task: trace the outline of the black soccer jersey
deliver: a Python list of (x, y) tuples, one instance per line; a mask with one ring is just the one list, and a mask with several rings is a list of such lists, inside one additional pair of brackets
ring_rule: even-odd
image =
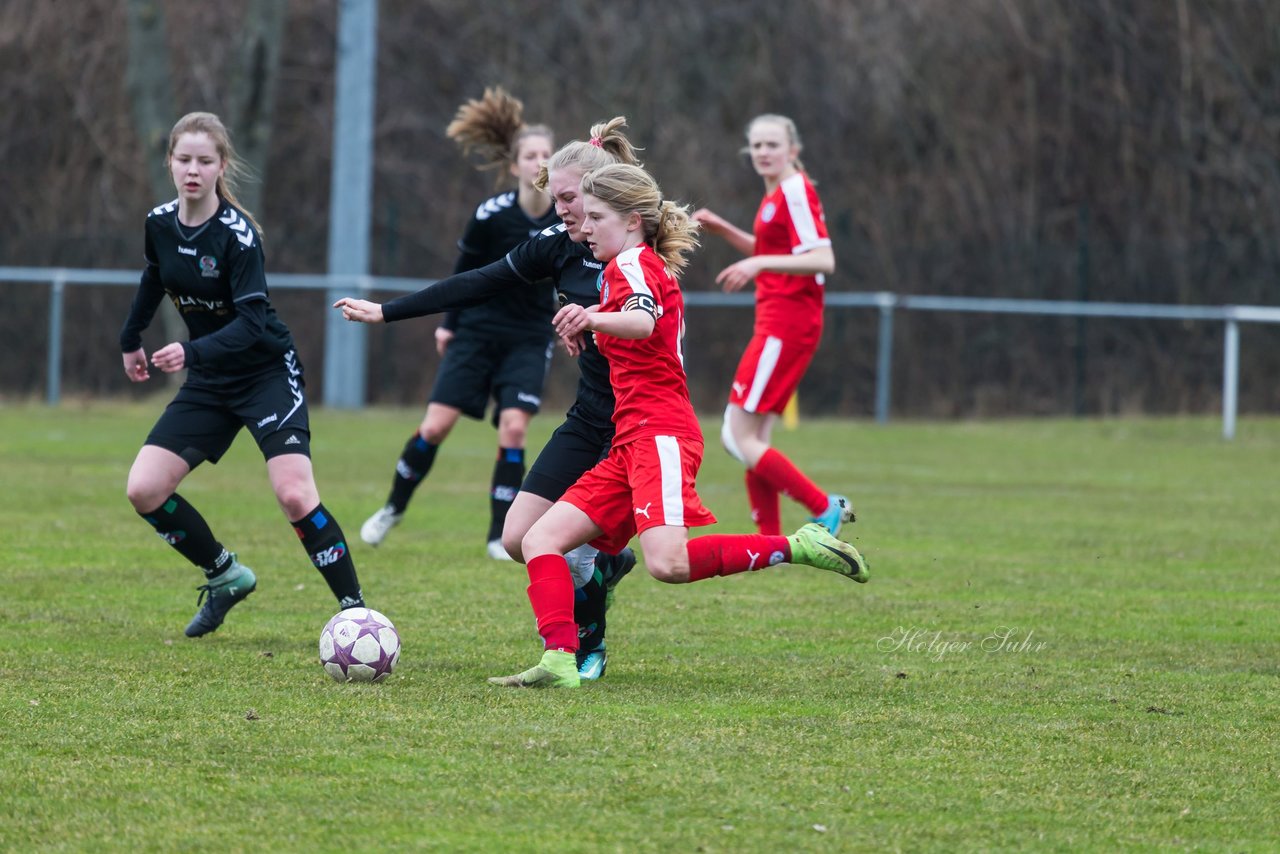
[[(572, 242), (563, 223), (542, 231), (538, 236), (515, 247), (500, 261), (438, 281), (419, 291), (388, 302), (382, 306), (384, 320), (390, 322), (478, 305), (488, 300), (501, 301), (504, 295), (530, 290), (543, 293), (542, 280), (550, 278), (567, 299), (586, 307), (598, 304), (603, 263), (595, 259), (585, 245)], [(578, 358), (581, 374), (577, 403), (590, 407), (592, 420), (608, 422), (612, 419), (614, 401), (607, 361), (599, 352), (590, 336), (586, 336), (586, 347)]]
[[(559, 222), (553, 206), (541, 217), (533, 219), (520, 207), (516, 191), (508, 191), (489, 198), (477, 208), (458, 243), (459, 254), (454, 274), (474, 269), (502, 258), (507, 251)], [(498, 339), (549, 340), (552, 334), (550, 323), (555, 307), (552, 291), (549, 287), (522, 289), (506, 296), (459, 312), (450, 312), (444, 324), (447, 328)]]
[(132, 352), (141, 346), (141, 333), (150, 323), (162, 299), (167, 295), (177, 307), (187, 327), (190, 341), (183, 343), (190, 384), (226, 387), (283, 365), (280, 356), (294, 348), (291, 335), (270, 304), (264, 269), (264, 256), (259, 235), (243, 213), (224, 200), (213, 217), (199, 226), (187, 227), (178, 222), (178, 200), (154, 208), (145, 220), (145, 266), (138, 291), (120, 336), (122, 352)]

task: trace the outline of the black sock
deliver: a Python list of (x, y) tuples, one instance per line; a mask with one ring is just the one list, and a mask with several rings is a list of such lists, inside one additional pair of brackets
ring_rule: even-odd
[(207, 577), (212, 578), (225, 569), (231, 558), (230, 554), (214, 536), (200, 513), (177, 493), (173, 493), (155, 511), (138, 514), (152, 526), (160, 537), (191, 562), (202, 569)]
[(491, 522), (487, 539), (492, 541), (501, 539), (505, 519), (523, 480), (525, 472), (524, 459), (524, 450), (515, 448), (500, 448), (493, 472), (490, 495), (491, 511)]
[(292, 523), (304, 549), (324, 578), (343, 609), (364, 605), (354, 564), (340, 526), (321, 503), (300, 520)]
[(602, 552), (597, 557), (597, 568), (586, 584), (575, 590), (575, 604), (574, 617), (579, 629), (579, 650), (584, 653), (593, 651), (603, 645), (606, 626), (606, 587), (598, 561), (609, 558)]
[(407, 442), (397, 463), (392, 487), (387, 502), (397, 514), (403, 513), (419, 483), (427, 476), (433, 464), (438, 447), (426, 441), (416, 432)]

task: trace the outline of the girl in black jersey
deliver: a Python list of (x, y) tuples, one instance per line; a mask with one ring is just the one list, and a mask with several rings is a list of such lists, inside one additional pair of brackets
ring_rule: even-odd
[[(505, 257), (483, 267), (451, 276), (417, 292), (383, 304), (345, 297), (334, 304), (348, 320), (370, 323), (390, 322), (478, 305), (496, 295), (528, 291), (543, 292), (542, 281), (549, 278), (556, 284), (560, 300), (591, 307), (599, 302), (598, 280), (603, 266), (583, 244), (580, 181), (587, 171), (616, 162), (638, 164), (637, 152), (623, 132), (625, 118), (619, 117), (592, 127), (589, 142), (571, 141), (553, 155), (538, 175), (538, 185), (550, 192), (561, 224), (512, 249)], [(581, 374), (576, 400), (532, 466), (507, 515), (502, 540), (509, 554), (523, 562), (521, 543), (526, 533), (579, 477), (608, 453), (614, 432), (613, 416), (614, 400), (607, 363), (588, 336), (585, 349), (578, 357)], [(568, 556), (576, 579), (575, 617), (580, 633), (579, 675), (586, 680), (602, 677), (607, 661), (604, 644), (605, 612), (615, 584), (636, 564), (630, 548), (615, 556), (599, 554), (588, 545)]]
[(218, 462), (242, 427), (247, 428), (260, 446), (279, 505), (343, 609), (364, 604), (354, 565), (340, 526), (320, 501), (309, 455), (309, 427), (302, 376), (289, 331), (277, 316), (268, 298), (260, 229), (250, 214), (239, 207), (231, 190), (239, 166), (226, 129), (216, 115), (190, 112), (171, 131), (167, 159), (179, 198), (152, 210), (145, 223), (145, 271), (121, 335), (124, 370), (133, 383), (149, 380), (148, 360), (140, 338), (166, 295), (175, 304), (188, 328), (190, 341), (170, 343), (151, 354), (150, 364), (166, 374), (188, 369), (187, 379), (148, 435), (129, 472), (126, 495), (134, 508), (166, 542), (206, 573), (198, 603), (203, 604), (184, 632), (196, 638), (218, 629), (230, 609), (256, 589), (256, 575), (215, 538), (202, 515), (175, 490), (188, 473), (203, 461)]
[[(435, 333), (437, 351), (443, 356), (424, 418), (401, 452), (386, 503), (364, 523), (359, 534), (366, 543), (377, 546), (402, 519), (414, 491), (431, 470), (437, 451), (461, 415), (482, 419), (491, 396), (495, 402), (494, 422), (498, 431), (498, 448), (490, 489), (491, 518), (487, 538), (487, 553), (492, 559), (511, 560), (501, 541), (504, 520), (524, 476), (524, 450), (529, 420), (539, 411), (543, 386), (552, 351), (551, 318), (555, 307), (549, 289), (526, 289), (511, 299), (494, 300), (459, 311), (450, 312)], [(508, 250), (559, 222), (549, 196), (532, 184), (542, 163), (550, 157), (554, 146), (552, 131), (544, 125), (524, 125), (521, 102), (500, 88), (486, 89), (483, 98), (463, 105), (445, 132), (466, 150), (479, 149), (487, 155), (487, 168), (502, 167), (518, 180), (518, 189), (497, 194), (479, 205), (460, 241), (455, 273), (475, 269), (503, 257)]]

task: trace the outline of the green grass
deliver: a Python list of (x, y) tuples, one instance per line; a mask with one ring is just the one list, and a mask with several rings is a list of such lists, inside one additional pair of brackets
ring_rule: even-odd
[[(521, 568), (482, 557), (494, 434), (486, 425), (460, 424), (406, 520), (379, 550), (354, 546), (368, 601), (394, 618), (405, 644), (398, 672), (383, 686), (337, 685), (316, 664), (316, 638), (336, 606), (277, 510), (257, 450), (244, 435), (221, 465), (198, 469), (181, 490), (260, 577), (259, 589), (216, 634), (195, 642), (182, 637), (201, 579), (138, 519), (123, 496), (125, 472), (163, 401), (142, 405), (0, 406), (4, 562), (0, 572), (0, 849), (634, 851), (1280, 849), (1280, 579), (1276, 574), (1280, 505), (1280, 419), (1243, 419), (1236, 442), (1222, 442), (1214, 419), (902, 424), (808, 421), (776, 443), (822, 484), (848, 491), (859, 511), (855, 540), (872, 561), (872, 583), (856, 586), (831, 574), (793, 567), (681, 587), (663, 586), (638, 571), (622, 585), (611, 619), (609, 676), (576, 692), (519, 692), (488, 687), (483, 678), (529, 666), (539, 654)], [(316, 471), (324, 500), (351, 536), (384, 498), (395, 456), (421, 413), (402, 409), (352, 412), (314, 411)], [(699, 489), (727, 532), (746, 527), (741, 471), (713, 444), (719, 425), (706, 423), (709, 445)], [(534, 421), (534, 449), (558, 421), (552, 413)], [(804, 521), (795, 506), (783, 506), (787, 525)]]

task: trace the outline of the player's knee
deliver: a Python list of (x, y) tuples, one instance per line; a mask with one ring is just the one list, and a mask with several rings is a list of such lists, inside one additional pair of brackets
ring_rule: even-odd
[(419, 430), (419, 436), (425, 441), (433, 445), (438, 446), (442, 444), (449, 434), (451, 425), (423, 424)]
[(726, 418), (723, 423), (720, 437), (722, 445), (730, 455), (740, 462), (746, 463), (738, 440), (733, 433), (729, 420)]
[(300, 519), (316, 507), (320, 502), (313, 486), (307, 482), (291, 482), (277, 484), (275, 490), (278, 503), (287, 518), (291, 521)]
[(686, 583), (689, 579), (689, 568), (687, 559), (682, 556), (668, 555), (654, 555), (646, 552), (645, 557), (646, 565), (651, 576), (660, 582), (675, 584)]
[(126, 497), (137, 513), (148, 513), (157, 509), (168, 495), (168, 493), (161, 494), (161, 490), (156, 484), (136, 479), (130, 478), (126, 487)]
[(522, 534), (510, 532), (504, 528), (501, 542), (503, 547), (511, 558), (517, 562), (524, 563), (522, 545), (523, 538)]
[[(519, 551), (522, 556), (532, 555), (553, 554), (559, 551), (556, 547), (553, 533), (536, 525), (525, 533), (519, 543)], [(504, 530), (504, 547), (506, 534)]]

